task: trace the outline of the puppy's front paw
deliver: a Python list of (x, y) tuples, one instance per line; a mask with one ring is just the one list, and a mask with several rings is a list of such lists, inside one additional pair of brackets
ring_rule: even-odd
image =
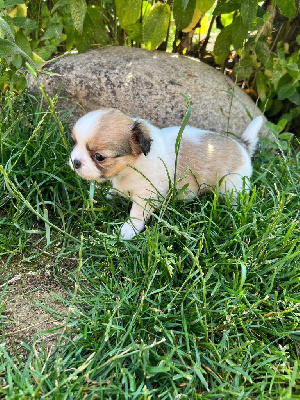
[(133, 227), (130, 223), (127, 222), (122, 226), (121, 231), (121, 236), (125, 239), (132, 239), (138, 232), (135, 231)]
[(106, 193), (105, 197), (107, 200), (111, 200), (114, 199), (114, 198), (116, 194), (116, 193), (111, 187), (107, 193)]
[(142, 222), (138, 224), (137, 223), (133, 224), (130, 220), (128, 222), (124, 223), (124, 224), (121, 229), (121, 236), (125, 239), (131, 239), (134, 237), (143, 230), (144, 226), (144, 223)]

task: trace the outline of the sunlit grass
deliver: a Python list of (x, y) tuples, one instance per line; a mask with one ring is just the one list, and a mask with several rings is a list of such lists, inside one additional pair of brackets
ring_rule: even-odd
[[(29, 98), (7, 97), (1, 113), (1, 147), (0, 250), (3, 263), (2, 284), (11, 277), (10, 267), (13, 257), (40, 260), (43, 268), (45, 252), (55, 248), (56, 261), (52, 273), (64, 284), (66, 271), (62, 272), (60, 266), (64, 259), (76, 258), (77, 267), (69, 270), (68, 282), (73, 281), (72, 287), (65, 282), (66, 297), (62, 300), (69, 311), (57, 337), (57, 348), (50, 353), (47, 348), (35, 347), (35, 337), (26, 345), (27, 357), (11, 354), (5, 343), (6, 320), (2, 320), (2, 343), (0, 347), (0, 394), (6, 399), (89, 399), (98, 398), (121, 399), (298, 399), (300, 388), (298, 361), (299, 357), (300, 251), (299, 228), (299, 154), (283, 158), (261, 149), (254, 161), (253, 187), (250, 194), (244, 193), (239, 197), (236, 210), (225, 200), (210, 193), (188, 204), (166, 199), (161, 210), (156, 212), (142, 234), (129, 242), (119, 238), (119, 229), (128, 216), (129, 202), (117, 198), (114, 203), (106, 199), (107, 186), (96, 188), (94, 201), (90, 201), (90, 184), (78, 179), (68, 166), (67, 114), (59, 116), (64, 124), (59, 128), (51, 113)], [(1, 305), (5, 301), (4, 285)]]

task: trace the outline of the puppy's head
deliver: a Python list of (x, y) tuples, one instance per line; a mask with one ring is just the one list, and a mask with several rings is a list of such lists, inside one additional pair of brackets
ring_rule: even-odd
[(119, 111), (114, 109), (108, 110), (99, 110), (88, 113), (77, 121), (73, 129), (71, 136), (75, 144), (71, 154), (69, 163), (72, 169), (74, 169), (80, 177), (89, 180), (95, 180), (100, 182), (112, 179), (122, 172), (129, 165), (134, 165), (138, 157), (149, 154), (151, 144), (151, 135), (149, 127), (142, 121), (135, 121)]

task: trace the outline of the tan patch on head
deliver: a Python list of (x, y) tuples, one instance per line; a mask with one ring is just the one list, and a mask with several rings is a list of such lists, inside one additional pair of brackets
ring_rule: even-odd
[(130, 139), (130, 132), (133, 120), (118, 110), (109, 110), (108, 112), (100, 116), (92, 133), (87, 142), (87, 146), (91, 151), (102, 152), (103, 150), (105, 156), (113, 156), (121, 154), (131, 154)]
[[(118, 110), (112, 109), (99, 117), (91, 135), (87, 141), (86, 146), (94, 163), (101, 173), (101, 177), (105, 179), (111, 179), (120, 173), (129, 165), (133, 165), (138, 157), (143, 152), (133, 130), (135, 122), (129, 117)], [(97, 162), (94, 157), (96, 153), (100, 153), (105, 158), (102, 162)]]
[(208, 190), (209, 187), (215, 187), (217, 180), (230, 173), (237, 173), (244, 162), (244, 154), (242, 150), (236, 142), (228, 137), (213, 133), (207, 133), (202, 135), (197, 142), (189, 140), (185, 138), (182, 139), (177, 171), (177, 179), (180, 179), (179, 187), (183, 186), (187, 183), (189, 183), (188, 191), (189, 190), (195, 193), (199, 192), (199, 184), (200, 186), (200, 191)]

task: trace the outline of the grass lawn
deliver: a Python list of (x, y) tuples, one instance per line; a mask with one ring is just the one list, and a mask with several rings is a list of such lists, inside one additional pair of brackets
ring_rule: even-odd
[[(53, 118), (50, 107), (47, 112), (29, 96), (7, 96), (2, 102), (1, 116), (0, 181), (0, 217), (1, 291), (0, 397), (7, 399), (164, 399), (300, 399), (299, 353), (300, 349), (300, 240), (299, 229), (300, 155), (291, 148), (284, 152), (271, 153), (261, 144), (254, 161), (253, 187), (250, 195), (244, 194), (239, 197), (237, 208), (233, 209), (229, 202), (212, 194), (203, 196), (189, 204), (174, 202), (171, 194), (163, 203), (161, 210), (155, 213), (144, 232), (131, 241), (124, 241), (117, 235), (128, 214), (129, 204), (126, 200), (106, 200), (107, 185), (97, 188), (79, 179), (67, 165), (70, 146), (67, 135), (68, 114)], [(34, 304), (59, 322), (14, 346), (10, 346), (7, 333), (15, 327), (7, 312), (11, 298), (10, 285), (18, 270), (47, 271), (50, 280), (61, 287), (53, 305), (42, 297)], [(43, 339), (44, 333), (52, 335), (52, 348)], [(32, 280), (30, 293), (37, 290)], [(54, 305), (58, 302), (61, 306), (58, 312)]]

